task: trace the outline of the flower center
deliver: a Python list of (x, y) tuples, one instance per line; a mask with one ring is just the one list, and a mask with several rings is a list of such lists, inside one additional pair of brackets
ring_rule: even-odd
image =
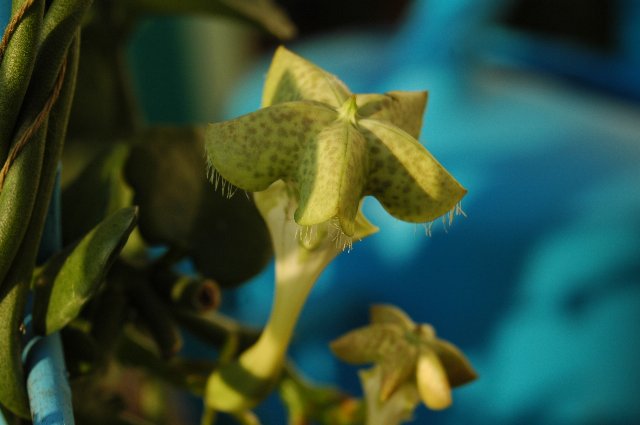
[(356, 95), (350, 96), (338, 110), (339, 118), (350, 123), (356, 127), (357, 121), (357, 113), (358, 109), (356, 101)]

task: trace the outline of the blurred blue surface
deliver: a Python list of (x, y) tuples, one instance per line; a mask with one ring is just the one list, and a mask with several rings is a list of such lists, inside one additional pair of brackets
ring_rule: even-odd
[[(637, 2), (619, 2), (624, 19), (618, 28), (623, 47), (614, 55), (604, 55), (499, 27), (491, 20), (506, 1), (476, 2), (462, 0), (415, 2), (404, 26), (395, 34), (339, 33), (288, 47), (341, 77), (355, 93), (429, 89), (430, 98), (421, 141), (470, 190), (462, 205), (469, 218), (458, 218), (446, 232), (436, 223), (432, 238), (425, 237), (422, 227), (394, 222), (373, 199), (366, 204), (366, 214), (382, 232), (354, 246), (351, 253), (344, 253), (321, 278), (305, 308), (291, 352), (303, 371), (316, 381), (335, 384), (356, 393), (360, 390), (354, 369), (333, 359), (326, 344), (346, 330), (366, 324), (368, 305), (379, 302), (396, 303), (418, 321), (433, 323), (441, 336), (459, 345), (470, 357), (481, 379), (455, 392), (453, 408), (437, 413), (421, 408), (416, 415), (416, 424), (639, 424), (640, 356), (640, 119), (640, 61), (636, 41), (640, 30), (628, 22), (640, 22)], [(257, 325), (267, 319), (273, 270), (269, 270), (254, 282), (227, 298), (225, 310)], [(227, 119), (256, 109), (269, 59), (265, 58), (258, 69), (242, 81), (227, 114)], [(267, 424), (283, 423), (271, 402), (260, 410)]]

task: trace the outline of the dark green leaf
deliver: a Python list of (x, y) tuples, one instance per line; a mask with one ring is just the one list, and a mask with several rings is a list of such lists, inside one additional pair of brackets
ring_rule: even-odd
[(182, 250), (192, 258), (201, 274), (216, 280), (223, 287), (240, 283), (256, 274), (265, 266), (271, 255), (271, 245), (266, 226), (252, 202), (243, 193), (228, 199), (216, 190), (207, 180), (203, 144), (204, 132), (198, 128), (157, 128), (147, 132), (140, 143), (133, 148), (125, 170), (126, 178), (134, 190), (134, 202), (140, 206), (140, 230), (143, 237), (151, 244), (166, 244)]
[(210, 14), (228, 17), (255, 24), (261, 27), (265, 30), (282, 39), (289, 39), (295, 37), (296, 29), (283, 10), (272, 0), (123, 0), (125, 5), (132, 11), (142, 14)]
[(130, 148), (122, 143), (110, 147), (97, 155), (71, 183), (64, 188), (62, 198), (63, 238), (65, 244), (73, 243), (88, 232), (106, 217), (114, 212), (130, 203), (130, 192), (122, 179), (122, 170)]
[(24, 319), (24, 306), (28, 289), (27, 282), (17, 282), (17, 284), (5, 285), (0, 291), (0, 400), (1, 404), (15, 414), (24, 417), (29, 417), (29, 407), (26, 389), (26, 379), (22, 364), (21, 354), (22, 350), (20, 324)]
[(137, 208), (129, 207), (120, 210), (110, 216), (97, 226), (82, 239), (73, 250), (64, 252), (50, 260), (36, 280), (36, 299), (34, 309), (34, 325), (36, 329), (47, 334), (59, 330), (75, 318), (88, 300), (95, 294), (108, 270), (127, 240), (136, 223)]

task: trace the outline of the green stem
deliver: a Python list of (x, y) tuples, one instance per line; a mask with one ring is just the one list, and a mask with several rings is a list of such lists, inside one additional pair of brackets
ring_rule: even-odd
[(299, 227), (293, 219), (292, 215), (296, 207), (296, 200), (290, 196), (290, 190), (283, 183), (255, 195), (256, 203), (269, 228), (274, 246), (276, 262), (276, 272), (275, 295), (270, 317), (257, 342), (244, 352), (237, 361), (222, 367), (211, 376), (207, 385), (206, 402), (209, 407), (226, 412), (241, 412), (253, 407), (269, 394), (278, 380), (285, 362), (286, 353), (298, 318), (310, 291), (320, 274), (326, 266), (340, 251), (333, 241), (325, 236), (311, 246), (302, 244), (298, 237)]
[[(75, 70), (69, 70), (70, 77), (65, 79), (66, 87), (62, 88), (69, 94), (62, 93), (58, 101), (64, 104), (57, 108), (59, 115), (47, 142), (47, 152), (44, 151), (47, 125), (43, 124), (41, 128), (28, 142), (11, 165), (3, 187), (0, 192), (0, 286), (14, 258), (27, 229), (39, 189), (40, 180), (43, 180), (42, 193), (43, 199), (38, 200), (46, 212), (51, 194), (55, 172), (58, 162), (66, 129), (70, 104), (75, 86)], [(51, 95), (67, 52), (79, 28), (82, 17), (92, 0), (59, 0), (53, 2), (47, 11), (44, 21), (36, 63), (18, 121), (16, 136), (20, 135), (33, 125), (36, 118)], [(69, 64), (69, 68), (77, 68), (77, 56), (73, 64)], [(44, 175), (40, 176), (43, 168)]]
[(256, 343), (241, 355), (239, 363), (258, 378), (271, 379), (278, 376), (283, 367), (286, 354), (298, 318), (310, 291), (314, 284), (319, 273), (312, 273), (293, 257), (293, 261), (277, 261), (276, 266), (276, 285), (274, 302), (269, 320), (260, 337)]
[(205, 407), (203, 413), (201, 420), (201, 425), (214, 425), (216, 420), (217, 415), (215, 410)]
[(5, 278), (18, 251), (26, 232), (35, 202), (44, 156), (46, 126), (44, 123), (18, 156), (9, 170), (3, 187), (0, 191), (0, 288), (5, 287)]
[[(26, 92), (28, 87), (35, 63), (37, 51), (37, 46), (42, 25), (45, 1), (37, 0), (28, 10), (9, 41), (3, 58), (0, 63), (0, 117), (0, 164), (5, 161), (14, 134), (13, 130)], [(26, 0), (14, 0), (12, 6), (14, 12), (19, 9)]]
[(25, 383), (25, 377), (21, 359), (22, 346), (20, 325), (24, 317), (25, 304), (29, 281), (29, 271), (28, 264), (23, 261), (20, 267), (12, 268), (8, 276), (11, 281), (11, 285), (5, 285), (0, 293), (0, 345), (0, 394), (0, 403), (14, 414), (25, 418), (29, 417), (29, 407)]
[[(28, 225), (23, 239), (7, 274), (3, 289), (7, 292), (0, 295), (0, 341), (5, 341), (0, 347), (0, 361), (3, 378), (0, 388), (0, 402), (19, 416), (29, 417), (29, 409), (24, 386), (24, 378), (21, 359), (20, 326), (24, 316), (24, 305), (32, 274), (53, 187), (58, 159), (68, 115), (70, 99), (72, 100), (79, 44), (76, 42), (68, 55), (69, 69), (66, 75), (59, 102), (52, 111), (50, 133), (48, 123), (43, 124), (25, 150), (17, 159), (14, 165), (18, 183), (25, 183), (21, 180), (33, 180), (33, 174), (38, 176), (37, 182), (33, 182), (34, 201), (29, 211), (33, 211), (27, 220)], [(38, 151), (37, 160), (31, 161), (30, 151)], [(47, 157), (44, 162), (45, 138), (47, 142)], [(6, 195), (10, 179), (0, 195)], [(37, 163), (36, 173), (32, 168)]]
[(277, 382), (285, 362), (285, 357), (296, 323), (305, 301), (319, 273), (310, 273), (301, 263), (293, 270), (288, 270), (283, 263), (275, 266), (284, 277), (277, 278), (274, 303), (270, 317), (257, 342), (245, 351), (236, 362), (223, 366), (212, 375), (207, 383), (206, 402), (208, 407), (225, 412), (241, 412), (252, 408), (268, 395)]

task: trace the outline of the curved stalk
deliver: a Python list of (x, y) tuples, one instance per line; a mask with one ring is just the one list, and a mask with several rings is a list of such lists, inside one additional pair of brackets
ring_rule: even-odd
[(276, 262), (276, 276), (274, 304), (267, 324), (257, 342), (240, 356), (240, 364), (252, 372), (258, 378), (267, 379), (279, 375), (283, 365), (287, 349), (291, 339), (295, 325), (306, 300), (321, 270), (309, 270), (295, 255), (285, 260)]
[(297, 206), (294, 196), (290, 196), (291, 189), (282, 182), (277, 182), (267, 190), (256, 194), (255, 201), (268, 226), (273, 240), (276, 262), (276, 277), (274, 301), (269, 319), (257, 342), (242, 353), (238, 360), (219, 368), (209, 379), (206, 390), (206, 403), (209, 408), (227, 412), (238, 412), (252, 408), (268, 395), (277, 381), (284, 365), (286, 354), (297, 320), (311, 289), (324, 267), (342, 250), (329, 235), (329, 223), (325, 223), (318, 229), (309, 230), (301, 239), (300, 228), (293, 219), (293, 213)]

